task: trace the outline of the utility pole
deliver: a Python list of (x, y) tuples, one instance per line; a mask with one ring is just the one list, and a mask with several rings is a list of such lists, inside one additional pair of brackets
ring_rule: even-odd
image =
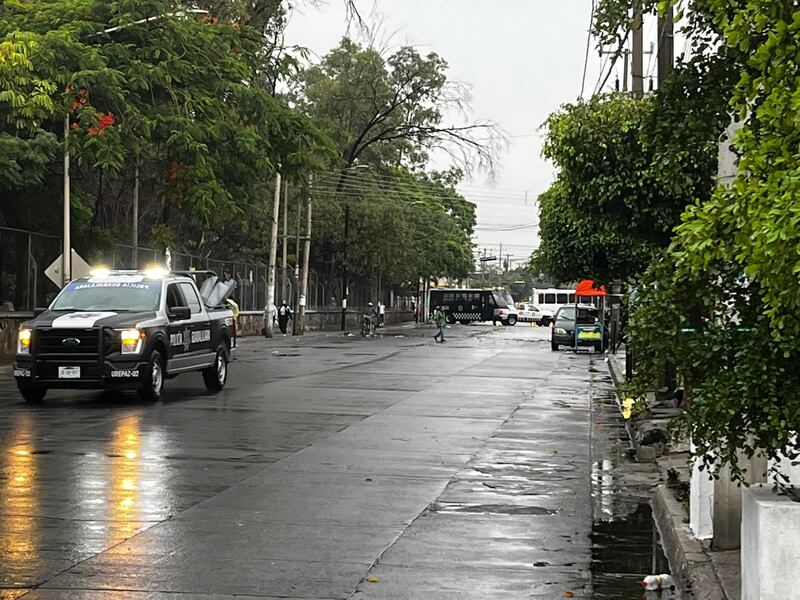
[(503, 271), (503, 246), (502, 242), (500, 242), (499, 249), (499, 263), (501, 274)]
[(132, 268), (137, 269), (138, 267), (138, 249), (139, 243), (138, 239), (139, 213), (139, 160), (137, 155), (135, 163), (134, 183), (133, 194), (132, 227), (132, 243), (133, 247)]
[(657, 58), (658, 62), (658, 86), (660, 88), (668, 75), (672, 72), (674, 64), (674, 33), (673, 10), (671, 5), (663, 15), (659, 14), (658, 21), (658, 54)]
[(639, 0), (634, 3), (633, 14), (632, 45), (632, 90), (634, 98), (639, 99), (643, 97), (644, 92), (643, 53), (643, 22), (641, 9)]
[(309, 190), (306, 207), (306, 232), (304, 242), (302, 276), (300, 281), (298, 309), (296, 318), (298, 322), (298, 334), (303, 336), (305, 329), (305, 312), (309, 271), (312, 219), (312, 200), (311, 187), (313, 183), (312, 177), (309, 177)]
[(69, 113), (65, 118), (64, 123), (64, 149), (63, 200), (63, 248), (62, 289), (71, 279), (71, 233), (70, 212), (71, 208), (70, 189), (70, 156), (68, 147), (68, 143), (70, 123)]
[(281, 300), (282, 302), (286, 301), (286, 291), (288, 277), (287, 272), (287, 260), (288, 238), (288, 179), (284, 181), (284, 185), (283, 220), (282, 256), (281, 292)]
[(623, 50), (624, 65), (623, 68), (623, 79), (622, 90), (625, 94), (628, 92), (629, 66), (630, 50), (626, 49)]
[(347, 243), (349, 228), (349, 216), (350, 212), (349, 208), (349, 204), (346, 203), (344, 213), (344, 222), (343, 253), (342, 270), (343, 268), (342, 283), (342, 296), (341, 319), (341, 331), (346, 331), (346, 321), (347, 305), (349, 292), (348, 285), (347, 250)]
[[(296, 237), (295, 248), (296, 256), (294, 270), (295, 289), (294, 298), (294, 314), (298, 316), (300, 309), (299, 301), (300, 299), (299, 285), (300, 277), (300, 267), (301, 255), (300, 246), (301, 226), (302, 204), (302, 194), (298, 194), (297, 207)], [(299, 330), (297, 317), (293, 321), (293, 335), (297, 335)]]
[(272, 338), (274, 329), (273, 326), (272, 310), (275, 303), (275, 287), (276, 269), (277, 251), (278, 221), (280, 208), (281, 186), (281, 178), (280, 171), (276, 173), (273, 203), (273, 208), (271, 216), (271, 234), (269, 251), (268, 272), (266, 296), (267, 300), (266, 313), (267, 317), (265, 327), (266, 337)]

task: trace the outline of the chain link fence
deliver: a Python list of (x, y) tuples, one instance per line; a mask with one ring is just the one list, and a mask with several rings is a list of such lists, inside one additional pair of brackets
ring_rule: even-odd
[(0, 227), (0, 312), (29, 311), (36, 306), (45, 306), (59, 288), (43, 272), (61, 254), (61, 237), (7, 227)]
[[(6, 227), (0, 227), (0, 311), (29, 311), (49, 304), (60, 289), (43, 273), (45, 269), (61, 255), (61, 237)], [(171, 251), (171, 267), (175, 270), (213, 270), (226, 280), (234, 279), (237, 285), (233, 297), (242, 311), (263, 311), (265, 307), (268, 271), (266, 264), (222, 260)], [(118, 244), (85, 257), (89, 263), (115, 269), (128, 269), (165, 264), (165, 252), (161, 250)], [(385, 285), (378, 286), (373, 280), (357, 280), (349, 282), (349, 310), (357, 310), (370, 302), (383, 301), (388, 307), (408, 310), (411, 306), (412, 291)], [(311, 310), (335, 310), (341, 308), (342, 290), (341, 278), (310, 270), (307, 291), (307, 308)], [(279, 266), (276, 270), (276, 303), (286, 302), (293, 306), (297, 303), (299, 275), (293, 266), (284, 270)]]

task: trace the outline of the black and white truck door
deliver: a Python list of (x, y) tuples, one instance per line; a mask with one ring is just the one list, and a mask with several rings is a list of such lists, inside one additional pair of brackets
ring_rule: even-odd
[(169, 283), (166, 290), (165, 306), (166, 314), (169, 321), (167, 325), (168, 345), (169, 343), (168, 356), (168, 361), (171, 367), (180, 366), (183, 358), (189, 353), (190, 347), (190, 319), (175, 318), (170, 316), (175, 308), (187, 306), (186, 302), (180, 289), (178, 283)]
[(211, 346), (211, 339), (212, 333), (208, 315), (202, 306), (195, 287), (190, 282), (181, 282), (177, 284), (179, 286), (186, 304), (190, 309), (190, 317), (187, 323), (187, 327), (189, 332), (189, 343), (188, 352), (190, 355), (200, 357), (213, 354), (214, 350)]

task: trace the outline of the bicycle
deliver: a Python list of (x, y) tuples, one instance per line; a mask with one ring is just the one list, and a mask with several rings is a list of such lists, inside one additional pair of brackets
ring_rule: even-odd
[(371, 337), (375, 335), (375, 326), (374, 322), (371, 317), (365, 315), (362, 320), (361, 329), (361, 333), (362, 337), (367, 337), (368, 335)]

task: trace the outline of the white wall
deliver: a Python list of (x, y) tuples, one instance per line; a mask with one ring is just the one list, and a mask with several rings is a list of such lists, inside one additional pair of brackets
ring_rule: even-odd
[(742, 600), (800, 600), (800, 586), (797, 581), (800, 574), (800, 502), (794, 502), (791, 498), (773, 493), (771, 484), (757, 484), (743, 490), (742, 501), (742, 541), (741, 558), (742, 580)]
[[(707, 471), (701, 471), (698, 467), (698, 461), (693, 461), (690, 484), (690, 527), (696, 538), (702, 540), (713, 538), (714, 480)], [(693, 454), (696, 448), (692, 443), (691, 448)]]

